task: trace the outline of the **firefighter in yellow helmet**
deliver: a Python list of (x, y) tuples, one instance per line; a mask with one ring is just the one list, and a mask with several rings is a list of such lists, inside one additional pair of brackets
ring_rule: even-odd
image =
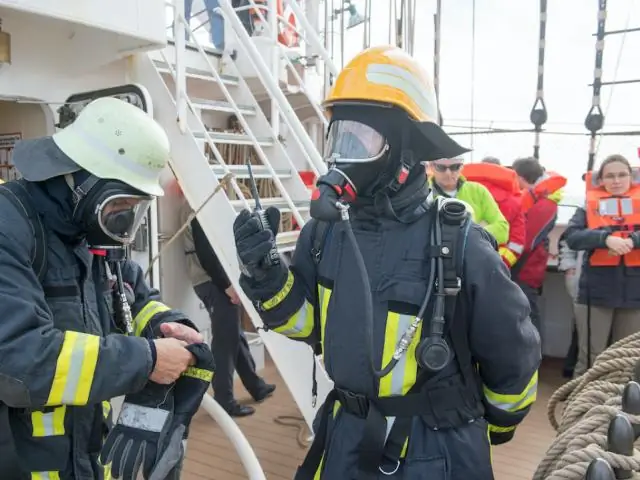
[(420, 162), (453, 157), (466, 152), (437, 125), (438, 109), (431, 80), (416, 60), (398, 48), (386, 46), (367, 49), (355, 57), (340, 74), (325, 104), (330, 117), (327, 150), (328, 173), (320, 177), (311, 201), (311, 221), (302, 229), (290, 267), (266, 255), (273, 247), (280, 213), (274, 209), (267, 210), (271, 230), (262, 230), (254, 213), (241, 211), (233, 227), (242, 270), (241, 285), (256, 305), (267, 327), (296, 341), (305, 342), (324, 355), (324, 364), (334, 386), (316, 417), (314, 442), (296, 475), (297, 480), (369, 479), (492, 480), (490, 445), (508, 442), (536, 399), (537, 371), (541, 357), (538, 333), (530, 321), (528, 302), (500, 259), (495, 242), (480, 226), (473, 224), (464, 205), (454, 199), (432, 200)]

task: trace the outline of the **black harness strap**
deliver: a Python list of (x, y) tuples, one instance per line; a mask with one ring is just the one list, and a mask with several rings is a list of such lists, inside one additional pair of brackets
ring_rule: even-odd
[(311, 252), (312, 257), (315, 264), (314, 292), (314, 307), (313, 311), (314, 323), (314, 330), (317, 336), (317, 340), (312, 347), (313, 353), (312, 390), (313, 405), (315, 408), (317, 397), (317, 372), (316, 357), (322, 355), (322, 339), (320, 338), (321, 326), (321, 304), (319, 290), (319, 278), (318, 269), (322, 256), (324, 244), (333, 225), (332, 223), (320, 221), (314, 219), (311, 228), (312, 247)]

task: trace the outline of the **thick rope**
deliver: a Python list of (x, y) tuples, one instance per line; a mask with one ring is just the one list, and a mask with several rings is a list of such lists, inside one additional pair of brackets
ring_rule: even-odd
[[(607, 434), (610, 422), (617, 414), (621, 413), (621, 396), (626, 384), (634, 378), (634, 371), (640, 359), (640, 331), (615, 343), (599, 355), (591, 368), (581, 376), (560, 387), (552, 396), (548, 404), (548, 413), (549, 421), (558, 434), (536, 471), (533, 480), (583, 480), (589, 465), (595, 458), (604, 458), (612, 467), (640, 472), (640, 451), (635, 449), (630, 457), (606, 451), (607, 447)], [(632, 424), (640, 424), (640, 416), (626, 414)], [(560, 420), (556, 416), (558, 406), (564, 403)], [(637, 473), (633, 478), (640, 478)]]

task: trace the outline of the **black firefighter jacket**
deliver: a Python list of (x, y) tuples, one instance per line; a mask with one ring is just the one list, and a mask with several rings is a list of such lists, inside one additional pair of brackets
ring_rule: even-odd
[[(114, 307), (112, 290), (107, 280), (103, 263), (91, 254), (86, 244), (81, 242), (71, 246), (68, 242), (73, 229), (65, 221), (68, 217), (50, 195), (70, 189), (53, 178), (47, 185), (26, 184), (45, 223), (47, 251), (47, 270), (41, 285), (29, 262), (35, 245), (30, 222), (4, 196), (0, 196), (0, 301), (2, 316), (0, 323), (0, 408), (5, 410), (0, 418), (9, 418), (11, 438), (18, 452), (22, 473), (35, 480), (91, 480), (103, 478), (103, 471), (96, 460), (106, 431), (109, 399), (143, 389), (151, 372), (152, 359), (149, 341), (160, 322), (185, 320), (184, 315), (163, 305), (157, 291), (149, 288), (138, 265), (129, 261), (124, 266), (123, 277), (134, 291), (135, 300), (131, 306), (134, 322), (135, 336), (127, 336), (114, 322)], [(3, 438), (0, 447), (8, 449), (7, 427), (4, 423), (0, 428)], [(10, 454), (4, 449), (0, 455), (5, 462)], [(12, 479), (11, 472), (4, 472), (2, 478)]]
[[(401, 466), (391, 478), (417, 480), (492, 480), (488, 434), (503, 441), (511, 438), (518, 423), (525, 417), (536, 397), (538, 368), (541, 358), (539, 335), (529, 318), (529, 304), (521, 289), (512, 281), (495, 248), (481, 227), (474, 224), (469, 229), (464, 245), (462, 292), (467, 307), (457, 309), (457, 315), (464, 314), (467, 338), (477, 382), (479, 408), (467, 410), (481, 413), (451, 428), (437, 429), (438, 418), (451, 417), (447, 401), (454, 403), (455, 398), (444, 398), (430, 406), (429, 415), (414, 417), (401, 456)], [(321, 260), (317, 268), (312, 255), (311, 222), (302, 230), (288, 274), (270, 298), (256, 298), (262, 309), (262, 319), (268, 327), (292, 339), (312, 344), (321, 340), (326, 371), (337, 387), (372, 398), (407, 395), (420, 372), (415, 355), (417, 343), (430, 324), (428, 314), (407, 352), (390, 374), (379, 380), (374, 380), (370, 367), (363, 321), (363, 284), (352, 247), (338, 222), (326, 239)], [(366, 266), (373, 299), (373, 362), (378, 370), (388, 363), (401, 336), (413, 319), (425, 296), (430, 272), (427, 243), (432, 221), (429, 212), (409, 224), (374, 215), (359, 215), (356, 210), (351, 223)], [(324, 480), (356, 478), (359, 455), (358, 448), (367, 421), (348, 412), (336, 402), (331, 408), (331, 417), (319, 477)], [(459, 368), (453, 360), (435, 382), (428, 381), (423, 388), (431, 389), (436, 399), (439, 387), (458, 383)], [(314, 325), (314, 291), (319, 287), (320, 325)], [(387, 425), (391, 427), (395, 418), (387, 418)]]

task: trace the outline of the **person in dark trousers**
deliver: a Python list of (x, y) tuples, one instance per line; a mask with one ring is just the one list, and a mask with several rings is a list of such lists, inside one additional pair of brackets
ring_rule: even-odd
[[(214, 398), (231, 416), (238, 417), (248, 416), (256, 412), (253, 407), (236, 402), (233, 391), (234, 370), (236, 370), (244, 386), (256, 402), (262, 402), (275, 391), (275, 385), (267, 384), (256, 372), (255, 362), (251, 354), (247, 340), (241, 327), (241, 315), (240, 300), (217, 257), (198, 221), (194, 218), (183, 235), (187, 260), (188, 272), (196, 293), (210, 314), (212, 330), (212, 344), (215, 348), (216, 373), (213, 380)], [(192, 212), (186, 201), (183, 209), (182, 222), (186, 222)]]

